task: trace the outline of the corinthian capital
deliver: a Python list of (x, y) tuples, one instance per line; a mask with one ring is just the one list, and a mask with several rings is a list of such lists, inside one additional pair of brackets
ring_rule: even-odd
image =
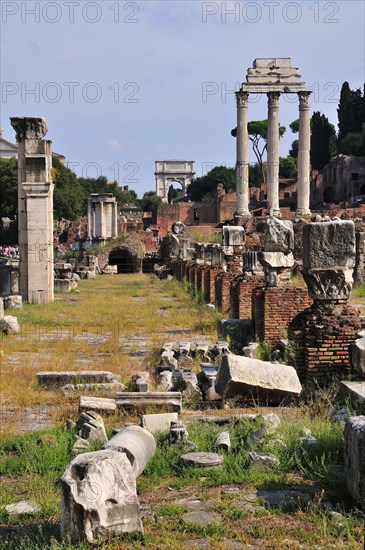
[(280, 93), (276, 92), (269, 92), (267, 93), (268, 99), (268, 106), (278, 108), (279, 106)]
[(299, 109), (302, 110), (309, 110), (310, 108), (310, 98), (311, 92), (309, 91), (305, 92), (300, 92), (298, 93), (299, 101)]
[(236, 92), (236, 99), (237, 107), (247, 108), (248, 106), (248, 102), (249, 94), (250, 93), (238, 91), (240, 92)]
[(46, 120), (41, 117), (11, 117), (10, 121), (16, 133), (17, 142), (23, 141), (27, 139), (42, 139), (46, 134), (48, 130)]

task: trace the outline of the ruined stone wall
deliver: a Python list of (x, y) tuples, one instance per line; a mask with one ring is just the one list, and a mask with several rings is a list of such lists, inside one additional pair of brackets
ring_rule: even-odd
[(259, 340), (267, 342), (271, 348), (276, 346), (282, 338), (286, 337), (289, 325), (293, 317), (311, 305), (312, 301), (309, 297), (307, 289), (299, 287), (289, 286), (285, 287), (256, 288), (252, 291), (252, 317), (254, 322), (256, 335)]
[(229, 314), (230, 308), (230, 303), (231, 283), (233, 279), (234, 275), (227, 273), (222, 272), (217, 275), (215, 279), (215, 302), (217, 306), (223, 314)]
[(264, 277), (260, 275), (253, 275), (251, 276), (237, 277), (232, 281), (231, 288), (231, 301), (230, 310), (232, 318), (243, 319), (252, 319), (252, 291), (256, 288), (264, 285)]
[(356, 339), (357, 332), (365, 328), (365, 321), (359, 317), (358, 310), (348, 304), (345, 300), (341, 303), (316, 303), (295, 317), (291, 322), (288, 329), (288, 337), (295, 352), (295, 366), (301, 379), (319, 378), (331, 374), (335, 371), (340, 371), (343, 376), (350, 371), (349, 345)]

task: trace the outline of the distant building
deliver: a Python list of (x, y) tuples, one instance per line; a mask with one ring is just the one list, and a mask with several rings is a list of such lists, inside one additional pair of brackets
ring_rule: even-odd
[[(13, 143), (9, 141), (4, 138), (4, 132), (3, 128), (0, 128), (0, 158), (18, 158), (18, 145)], [(54, 157), (64, 164), (66, 159), (66, 157), (58, 153), (54, 152), (53, 151), (52, 156)]]

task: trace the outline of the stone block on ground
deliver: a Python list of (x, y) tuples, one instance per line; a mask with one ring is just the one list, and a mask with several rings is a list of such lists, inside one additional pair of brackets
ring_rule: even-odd
[(351, 345), (350, 348), (351, 363), (352, 367), (357, 374), (361, 378), (365, 378), (365, 337), (356, 339)]
[(1, 296), (0, 298), (0, 317), (1, 319), (4, 315), (4, 300)]
[(356, 413), (361, 414), (365, 414), (365, 380), (360, 381), (341, 381), (340, 393), (344, 400), (350, 397), (351, 406)]
[(6, 335), (15, 334), (19, 334), (20, 330), (19, 324), (17, 318), (13, 316), (5, 316), (1, 318), (0, 319), (0, 333), (2, 333)]
[(77, 288), (77, 282), (74, 281), (70, 279), (54, 279), (54, 292), (57, 293), (68, 293)]
[(225, 451), (229, 451), (231, 444), (229, 432), (222, 432), (217, 436), (216, 441), (216, 447)]
[(249, 458), (251, 467), (269, 467), (280, 464), (279, 460), (271, 453), (260, 454), (252, 451), (250, 452), (249, 453)]
[(188, 453), (181, 456), (182, 461), (186, 464), (189, 465), (204, 467), (217, 467), (221, 466), (224, 460), (222, 456), (216, 453), (204, 452), (191, 452), (193, 453)]
[(344, 458), (345, 474), (348, 489), (355, 501), (360, 502), (365, 511), (365, 416), (350, 417), (346, 423), (344, 433)]
[(181, 412), (182, 408), (182, 396), (181, 392), (122, 392), (117, 394), (116, 399), (117, 407), (122, 409), (131, 410), (135, 409), (140, 410), (144, 410), (149, 407), (159, 407), (172, 410), (172, 412)]
[(105, 449), (122, 452), (126, 454), (132, 466), (135, 476), (138, 477), (144, 470), (148, 462), (154, 455), (156, 451), (156, 443), (153, 435), (147, 430), (139, 426), (131, 425), (117, 432), (102, 448)]
[(36, 374), (37, 379), (39, 384), (44, 386), (53, 388), (57, 387), (61, 387), (66, 384), (99, 383), (112, 383), (118, 381), (118, 376), (109, 371), (41, 371)]
[(69, 537), (72, 544), (86, 540), (91, 544), (96, 544), (109, 539), (122, 533), (143, 532), (139, 503), (136, 491), (136, 481), (133, 469), (125, 453), (112, 450), (106, 450), (89, 453), (85, 453), (78, 456), (68, 465), (61, 479), (61, 539)]
[(80, 396), (79, 407), (79, 411), (95, 411), (102, 412), (105, 414), (111, 414), (115, 413), (117, 407), (115, 399), (103, 398), (88, 396)]
[(170, 432), (171, 422), (178, 420), (178, 413), (162, 413), (160, 414), (149, 414), (141, 416), (141, 424), (143, 428), (147, 430), (153, 434), (157, 432)]
[(296, 371), (293, 367), (276, 363), (272, 363), (231, 354), (222, 357), (221, 365), (218, 371), (215, 387), (217, 391), (223, 398), (238, 397), (252, 398), (259, 402), (267, 402), (277, 403), (281, 401), (285, 398), (291, 398), (299, 395), (302, 388)]
[(5, 309), (16, 308), (21, 308), (22, 306), (22, 296), (18, 295), (12, 295), (4, 298), (4, 307)]
[(20, 501), (13, 504), (8, 504), (2, 508), (10, 515), (14, 516), (29, 515), (34, 516), (39, 510), (39, 506), (34, 503), (30, 501)]
[(132, 379), (138, 392), (148, 392), (149, 390), (149, 381), (150, 373), (147, 371), (141, 371), (133, 375)]

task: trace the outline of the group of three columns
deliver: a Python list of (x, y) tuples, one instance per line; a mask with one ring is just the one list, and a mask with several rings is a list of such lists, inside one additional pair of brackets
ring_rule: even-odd
[[(249, 93), (241, 91), (236, 92), (237, 110), (236, 162), (236, 185), (237, 199), (235, 216), (240, 217), (249, 216), (249, 166), (248, 105)], [(310, 194), (310, 91), (304, 92), (298, 92), (299, 100), (299, 133), (298, 156), (298, 179), (297, 202), (297, 215), (310, 215), (309, 201)], [(279, 107), (280, 92), (268, 92), (267, 164), (268, 169), (267, 186), (267, 211), (272, 215), (280, 217), (279, 198)]]

